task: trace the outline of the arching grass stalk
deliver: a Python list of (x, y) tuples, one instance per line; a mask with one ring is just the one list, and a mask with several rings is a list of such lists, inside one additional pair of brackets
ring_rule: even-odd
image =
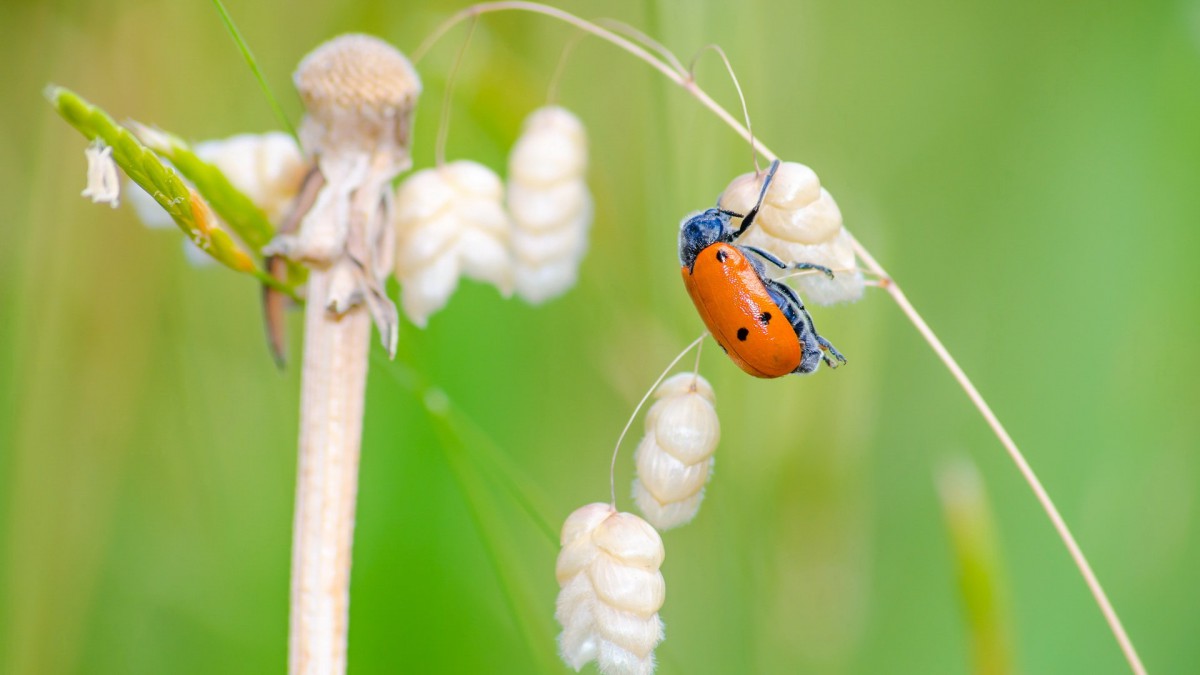
[[(869, 271), (881, 278), (879, 286), (887, 292), (929, 345), (970, 399), (1007, 452), (1047, 515), (1085, 581), (1133, 672), (1143, 675), (1146, 671), (1116, 612), (1083, 553), (1052, 500), (1017, 446), (972, 382), (908, 299), (901, 288), (863, 245), (851, 236), (855, 252)], [(748, 142), (770, 162), (778, 157), (751, 135), (750, 131), (697, 85), (691, 74), (678, 67), (676, 58), (669, 63), (653, 55), (645, 48), (601, 26), (559, 9), (537, 3), (514, 0), (479, 4), (465, 8), (438, 26), (412, 56), (416, 63), (446, 32), (464, 20), (499, 11), (525, 11), (552, 17), (599, 37), (643, 61), (689, 93)]]

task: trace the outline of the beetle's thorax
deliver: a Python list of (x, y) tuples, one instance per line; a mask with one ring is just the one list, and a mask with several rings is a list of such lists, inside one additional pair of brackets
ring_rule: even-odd
[(691, 269), (700, 252), (713, 244), (730, 239), (730, 216), (716, 207), (703, 211), (690, 214), (682, 221), (679, 240), (679, 256), (681, 266)]

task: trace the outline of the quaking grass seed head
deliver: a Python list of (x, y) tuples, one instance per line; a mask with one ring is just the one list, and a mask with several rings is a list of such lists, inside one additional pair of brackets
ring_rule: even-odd
[(609, 503), (593, 503), (576, 510), (565, 521), (561, 536), (562, 548), (556, 564), (556, 576), (561, 589), (557, 599), (556, 618), (563, 628), (559, 638), (560, 652), (564, 661), (577, 671), (592, 660), (596, 660), (602, 673), (613, 675), (648, 675), (654, 671), (654, 649), (663, 637), (663, 625), (658, 613), (665, 599), (665, 582), (659, 569), (665, 556), (661, 538), (652, 526), (633, 514), (619, 512)]
[(684, 372), (667, 379), (655, 391), (656, 402), (647, 414), (645, 421), (646, 432), (635, 453), (637, 475), (633, 483), (633, 497), (639, 509), (655, 527), (665, 530), (687, 523), (696, 516), (704, 495), (704, 488), (711, 476), (713, 456), (720, 437), (720, 428), (714, 405), (715, 399), (711, 385), (696, 373)]
[[(801, 275), (796, 281), (806, 299), (820, 305), (857, 301), (861, 297), (865, 286), (862, 274), (858, 267), (852, 241), (844, 228), (842, 214), (831, 194), (821, 186), (819, 179), (811, 168), (795, 162), (782, 162), (778, 169), (753, 225), (738, 241), (740, 245), (759, 247), (786, 261), (813, 263), (829, 268), (836, 273), (833, 279), (817, 274)], [(765, 176), (755, 173), (747, 173), (734, 179), (721, 195), (720, 207), (744, 214), (756, 203)]]
[(430, 317), (445, 306), (456, 289), (461, 276), (492, 284), (506, 297), (511, 293), (513, 271), (509, 245), (513, 227), (509, 215), (502, 205), (503, 188), (500, 178), (487, 166), (467, 160), (458, 160), (441, 166), (419, 171), (406, 178), (397, 189), (395, 215), (396, 241), (395, 268), (401, 287), (401, 307), (414, 324), (425, 327)]

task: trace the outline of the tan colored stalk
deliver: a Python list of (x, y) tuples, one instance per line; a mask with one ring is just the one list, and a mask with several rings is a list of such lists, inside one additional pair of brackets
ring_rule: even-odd
[(315, 269), (309, 275), (304, 335), (300, 443), (293, 539), (289, 655), (290, 673), (320, 674), (343, 673), (346, 669), (346, 655), (350, 568), (371, 319), (365, 307), (358, 306), (340, 316), (326, 309), (330, 294), (332, 271)]
[[(857, 254), (869, 270), (881, 278), (880, 286), (885, 289), (930, 346), (968, 396), (999, 440), (1040, 503), (1085, 581), (1133, 672), (1138, 675), (1144, 675), (1146, 670), (1118, 616), (1082, 551), (1050, 497), (1019, 449), (968, 377), (908, 300), (900, 287), (862, 245), (851, 237)], [(639, 45), (596, 24), (559, 9), (536, 3), (513, 0), (473, 5), (458, 12), (438, 27), (413, 54), (417, 61), (434, 43), (452, 27), (463, 20), (492, 12), (518, 10), (550, 16), (604, 39), (645, 62), (684, 89), (758, 150), (766, 158), (773, 161), (777, 156), (751, 135), (750, 131), (699, 87), (690, 74), (661, 60)]]
[(321, 179), (308, 182), (317, 191), (303, 190), (293, 213), (304, 214), (298, 232), (279, 234), (264, 252), (303, 262), (309, 269), (305, 314), (299, 452), (292, 564), (289, 670), (293, 675), (340, 675), (346, 671), (350, 570), (371, 320), (375, 320), (388, 353), (395, 354), (398, 312), (382, 288), (392, 269), (393, 246), (391, 181), (410, 165), (409, 138), (412, 110), (421, 85), (408, 60), (386, 42), (364, 35), (345, 35), (323, 44), (301, 61), (294, 78), (307, 110), (300, 132), (301, 145), (315, 163)]

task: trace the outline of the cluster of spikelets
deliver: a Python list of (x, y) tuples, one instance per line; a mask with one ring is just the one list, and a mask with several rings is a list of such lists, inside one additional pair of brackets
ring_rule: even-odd
[(639, 509), (657, 529), (666, 530), (689, 522), (698, 512), (713, 465), (713, 454), (721, 436), (713, 390), (709, 383), (697, 374), (685, 372), (676, 375), (663, 382), (654, 393), (656, 401), (645, 417), (645, 434), (635, 453), (637, 476), (633, 483), (633, 497)]
[(561, 590), (557, 598), (556, 617), (564, 629), (559, 638), (560, 651), (567, 664), (578, 670), (594, 659), (604, 674), (648, 675), (654, 671), (654, 648), (663, 639), (663, 624), (657, 613), (665, 599), (665, 582), (659, 569), (665, 556), (661, 538), (654, 528), (633, 514), (619, 512), (609, 503), (593, 503), (576, 510), (567, 518), (561, 533), (562, 549), (557, 559), (556, 574)]
[[(534, 305), (559, 296), (573, 286), (584, 254), (593, 213), (592, 201), (584, 179), (587, 163), (587, 143), (584, 127), (576, 116), (559, 106), (540, 107), (529, 116), (510, 156), (508, 188), (493, 170), (474, 161), (462, 160), (415, 172), (399, 184), (394, 197), (395, 273), (401, 285), (401, 307), (412, 322), (425, 327), (430, 316), (446, 305), (462, 276), (493, 285), (506, 297), (514, 293)], [(296, 196), (309, 165), (291, 136), (276, 132), (258, 135), (246, 134), (197, 144), (193, 149), (197, 156), (220, 169), (234, 187), (246, 195), (276, 224)], [(134, 189), (132, 200), (142, 220), (152, 226), (170, 227), (170, 217), (145, 193)]]
[(563, 661), (577, 670), (595, 659), (603, 673), (611, 675), (647, 675), (654, 670), (653, 648), (663, 639), (663, 625), (658, 613), (665, 599), (665, 583), (659, 569), (665, 554), (657, 529), (667, 529), (689, 522), (697, 513), (712, 466), (712, 456), (720, 436), (711, 386), (696, 373), (681, 373), (664, 381), (655, 391), (656, 402), (646, 415), (646, 434), (637, 450), (638, 477), (634, 480), (634, 498), (647, 520), (628, 513), (619, 513), (611, 504), (587, 504), (570, 515), (563, 527), (556, 573), (560, 589), (555, 617), (564, 629), (558, 638)]
[(402, 182), (397, 194), (397, 248), (396, 273), (402, 288), (402, 306), (411, 320), (423, 327), (429, 316), (445, 306), (461, 275), (495, 285), (505, 297), (513, 292), (535, 305), (560, 295), (575, 284), (578, 266), (585, 252), (592, 215), (591, 198), (583, 179), (587, 161), (587, 145), (582, 123), (566, 109), (551, 106), (538, 109), (529, 116), (510, 156), (506, 207), (504, 182), (489, 168), (471, 161), (458, 161), (417, 172)]
[[(833, 280), (816, 273), (802, 274), (797, 281), (804, 298), (818, 305), (852, 302), (861, 298), (864, 290), (864, 278), (857, 264), (851, 236), (844, 227), (841, 212), (831, 195), (822, 187), (816, 174), (810, 167), (794, 162), (783, 162), (778, 169), (754, 223), (737, 242), (742, 245), (760, 247), (785, 261), (813, 263), (830, 268), (835, 274)], [(720, 207), (739, 213), (747, 213), (757, 201), (765, 175), (760, 173), (748, 173), (734, 179), (721, 196)]]

